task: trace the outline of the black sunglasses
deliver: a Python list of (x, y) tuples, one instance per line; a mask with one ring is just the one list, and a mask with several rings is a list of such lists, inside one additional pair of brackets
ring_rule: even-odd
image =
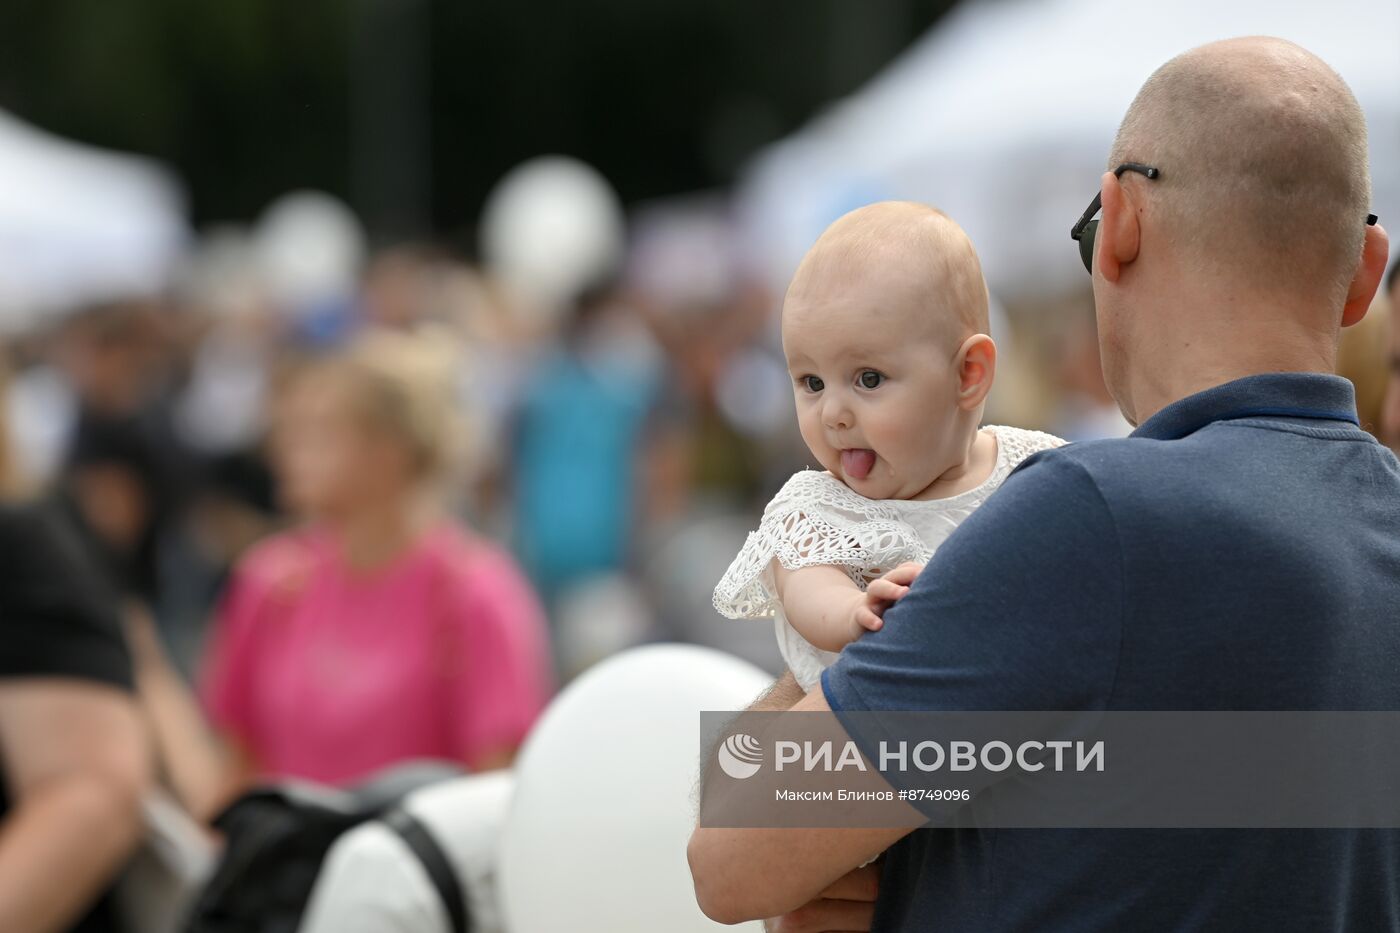
[[(1087, 271), (1092, 274), (1095, 236), (1099, 221), (1092, 219), (1101, 207), (1101, 193), (1096, 193), (1089, 206), (1072, 228), (1070, 234), (1072, 239), (1078, 243), (1080, 256)], [(1151, 180), (1161, 177), (1161, 170), (1155, 167), (1133, 162), (1126, 162), (1117, 166), (1114, 170), (1115, 177), (1121, 177), (1124, 172), (1130, 171), (1139, 173)], [(1368, 214), (1366, 220), (1368, 226), (1376, 225), (1378, 218), (1375, 214)]]
[[(1078, 243), (1080, 255), (1086, 269), (1092, 274), (1092, 266), (1095, 236), (1099, 221), (1091, 219), (1101, 210), (1101, 193), (1096, 193), (1089, 206), (1072, 228), (1070, 234), (1072, 239)], [(1159, 168), (1134, 162), (1126, 162), (1119, 165), (1113, 170), (1115, 177), (1121, 177), (1124, 172), (1131, 171), (1139, 173), (1153, 181), (1162, 175)]]

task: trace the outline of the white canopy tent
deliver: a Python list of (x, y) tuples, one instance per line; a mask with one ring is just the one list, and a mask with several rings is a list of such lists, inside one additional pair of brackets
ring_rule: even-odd
[(1350, 84), (1366, 113), (1370, 130), (1376, 213), (1400, 231), (1400, 5), (1391, 0), (1335, 0), (1326, 4), (1279, 3), (1275, 0), (1175, 0), (1169, 4), (1125, 3), (1120, 0), (967, 0), (867, 86), (756, 157), (739, 189), (739, 210), (749, 247), (775, 285), (784, 285), (803, 253), (829, 221), (862, 203), (889, 198), (920, 200), (941, 207), (962, 224), (976, 242), (992, 292), (1009, 299), (1074, 287), (1085, 275), (1067, 231), (1094, 194), (1118, 122), (1144, 80), (1160, 63), (1193, 46), (1230, 36), (1264, 34), (1293, 39), (1328, 61)]
[(172, 174), (149, 160), (90, 148), (50, 135), (0, 111), (0, 330), (16, 330), (46, 313), (95, 300), (153, 293), (163, 287), (189, 236), (182, 193)]

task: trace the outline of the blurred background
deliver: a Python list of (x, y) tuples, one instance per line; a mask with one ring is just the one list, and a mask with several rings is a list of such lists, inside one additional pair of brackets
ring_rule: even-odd
[[(4, 338), (6, 441), (15, 486), (60, 497), (81, 521), (120, 588), (152, 607), (160, 637), (180, 670), (194, 678), (229, 570), (250, 545), (299, 519), (280, 490), (267, 447), (287, 371), (376, 329), (422, 330), (451, 352), (454, 400), (466, 436), (448, 484), (453, 515), (511, 551), (543, 602), (560, 682), (625, 646), (664, 639), (716, 645), (773, 670), (779, 661), (768, 626), (721, 621), (709, 594), (775, 488), (810, 460), (797, 435), (775, 324), (784, 286), (802, 251), (840, 213), (873, 200), (910, 197), (944, 208), (970, 232), (984, 259), (1003, 359), (987, 418), (1081, 439), (1127, 432), (1100, 380), (1088, 283), (1067, 230), (1093, 194), (1118, 117), (1153, 67), (1187, 46), (1231, 35), (1269, 32), (1301, 42), (1340, 69), (1370, 119), (1377, 214), (1400, 221), (1400, 5), (1390, 0), (1343, 0), (1327, 6), (1187, 0), (1156, 9), (1098, 0), (714, 0), (458, 3), (435, 0), (230, 0), (219, 2), (53, 0), (0, 6), (0, 324)], [(1367, 425), (1374, 424), (1386, 364), (1380, 314), (1348, 353)]]
[[(134, 686), (158, 766), (159, 794), (142, 794), (148, 841), (163, 836), (175, 895), (129, 894), (133, 931), (176, 930), (189, 897), (242, 899), (254, 911), (275, 891), (298, 917), (325, 847), (307, 856), (259, 829), (257, 781), (295, 779), (342, 787), (423, 758), (481, 772), (435, 804), (456, 815), (444, 838), (467, 843), (482, 930), (512, 903), (513, 929), (702, 929), (685, 863), (698, 710), (743, 707), (782, 665), (771, 624), (721, 619), (711, 593), (776, 489), (812, 460), (799, 439), (777, 328), (782, 295), (799, 258), (833, 219), (872, 200), (913, 199), (943, 208), (971, 234), (989, 282), (999, 365), (986, 419), (1081, 440), (1129, 432), (1101, 380), (1090, 283), (1068, 231), (1095, 193), (1117, 122), (1151, 70), (1186, 48), (1235, 35), (1272, 34), (1298, 41), (1341, 71), (1368, 116), (1377, 215), (1400, 230), (1400, 4), (1393, 0), (1180, 0), (1164, 5), (1102, 0), (510, 0), (125, 0), (14, 0), (0, 5), (0, 486), (71, 528), (89, 566), (46, 565), (35, 638), (79, 634), (52, 653), (62, 674), (105, 625), (131, 648), (104, 680)], [(1396, 287), (1345, 339), (1340, 367), (1357, 385), (1362, 427), (1400, 432), (1400, 409), (1381, 415), (1392, 356), (1385, 311)], [(353, 872), (326, 909), (412, 886), (354, 882)], [(64, 589), (102, 595), (71, 619), (53, 614)], [(34, 741), (4, 748), (7, 769), (45, 750)], [(627, 781), (620, 763), (644, 758), (663, 770)], [(125, 837), (80, 814), (84, 840)], [(104, 930), (105, 900), (79, 930)], [(350, 929), (334, 910), (311, 929)], [(626, 910), (615, 907), (617, 877), (629, 878)], [(119, 793), (124, 820), (139, 795)]]

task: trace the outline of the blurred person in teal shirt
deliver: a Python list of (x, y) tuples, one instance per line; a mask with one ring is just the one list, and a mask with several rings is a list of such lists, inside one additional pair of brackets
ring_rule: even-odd
[(610, 288), (600, 288), (581, 296), (565, 329), (559, 350), (543, 359), (523, 395), (513, 437), (515, 535), (520, 558), (551, 609), (568, 588), (626, 566), (638, 509), (641, 452), (647, 423), (658, 397), (659, 371), (656, 348), (642, 323)]

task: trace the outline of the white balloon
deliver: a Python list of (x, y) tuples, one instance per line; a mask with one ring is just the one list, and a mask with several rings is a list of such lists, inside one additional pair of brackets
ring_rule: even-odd
[(532, 733), (516, 765), (517, 785), (500, 851), (500, 892), (510, 933), (637, 933), (711, 931), (721, 927), (700, 913), (684, 851), (695, 821), (701, 710), (743, 709), (771, 682), (771, 677), (749, 663), (711, 649), (679, 644), (646, 646), (623, 653), (590, 669), (556, 698)]
[(485, 203), (481, 233), (483, 255), (491, 271), (526, 302), (523, 312), (551, 316), (561, 313), (578, 292), (619, 266), (624, 247), (624, 215), (618, 196), (608, 182), (593, 168), (571, 157), (542, 155), (517, 166), (498, 182)]
[(358, 219), (344, 203), (330, 195), (314, 191), (297, 191), (282, 196), (264, 212), (258, 223), (254, 238), (258, 269), (274, 302), (282, 309), (293, 312), (305, 310), (323, 301), (343, 298), (354, 293), (366, 251), (366, 236)]

